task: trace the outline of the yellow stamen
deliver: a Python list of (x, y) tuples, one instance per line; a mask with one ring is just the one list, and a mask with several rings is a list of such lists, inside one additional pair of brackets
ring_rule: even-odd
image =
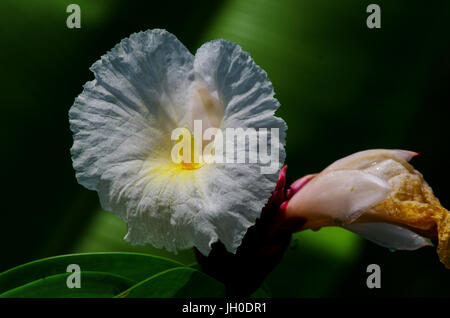
[(201, 168), (205, 163), (201, 157), (201, 154), (199, 154), (199, 150), (196, 141), (193, 136), (187, 128), (184, 133), (180, 137), (177, 141), (177, 143), (181, 142), (187, 142), (183, 141), (183, 137), (189, 139), (187, 143), (190, 148), (190, 154), (184, 155), (184, 147), (182, 146), (180, 150), (177, 154), (178, 155), (177, 159), (178, 164), (181, 169), (188, 170), (193, 170)]

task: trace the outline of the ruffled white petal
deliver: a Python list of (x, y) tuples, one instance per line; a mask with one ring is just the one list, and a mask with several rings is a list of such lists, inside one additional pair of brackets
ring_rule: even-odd
[(162, 140), (173, 128), (177, 127), (177, 121), (184, 115), (183, 91), (193, 84), (193, 56), (173, 35), (163, 30), (136, 33), (123, 40), (91, 67), (96, 79), (86, 83), (83, 92), (76, 99), (69, 113), (70, 124), (74, 137), (74, 144), (71, 150), (77, 178), (79, 183), (92, 190), (97, 190), (99, 180), (106, 170), (123, 162), (145, 160), (150, 154), (157, 155), (163, 150), (159, 145), (167, 143)]
[(247, 52), (243, 51), (239, 45), (223, 40), (214, 40), (203, 45), (197, 51), (194, 64), (197, 80), (204, 83), (209, 90), (217, 95), (224, 106), (223, 127), (258, 128), (280, 128), (281, 148), (284, 144), (286, 124), (282, 119), (274, 116), (275, 111), (280, 107), (278, 100), (274, 98), (274, 90), (266, 72), (255, 63)]
[(343, 226), (348, 230), (360, 235), (365, 238), (381, 246), (397, 250), (414, 250), (426, 246), (431, 246), (433, 245), (430, 240), (402, 227), (386, 223), (356, 223)]
[[(278, 176), (278, 172), (285, 159), (285, 151), (284, 147), (287, 126), (283, 120), (273, 115), (279, 106), (278, 100), (274, 98), (274, 90), (266, 72), (255, 63), (247, 52), (243, 51), (239, 45), (223, 40), (216, 40), (204, 44), (196, 53), (194, 65), (197, 81), (206, 87), (223, 104), (223, 117), (221, 125), (223, 134), (227, 128), (255, 129), (258, 133), (260, 128), (267, 128), (268, 148), (279, 154), (273, 173), (261, 174), (261, 164), (236, 164), (218, 163), (214, 172), (216, 176), (212, 179), (220, 180), (214, 187), (219, 208), (223, 213), (217, 214), (216, 225), (218, 229), (222, 234), (221, 240), (229, 251), (234, 252), (239, 245), (248, 227), (254, 224), (275, 186)], [(258, 156), (256, 148), (251, 148), (247, 140), (245, 147), (235, 148), (237, 153), (245, 153), (247, 159), (252, 155)], [(276, 128), (279, 134), (277, 141), (271, 133), (270, 128)]]
[(135, 33), (124, 39), (98, 61), (93, 64), (91, 68), (98, 83), (119, 99), (123, 100), (129, 107), (144, 113), (149, 113), (155, 117), (169, 121), (177, 124), (188, 108), (186, 101), (188, 91), (193, 84), (194, 77), (193, 68), (194, 57), (175, 36), (164, 30), (157, 29), (151, 31)]
[[(71, 128), (74, 134), (73, 161), (78, 181), (87, 188), (98, 191), (102, 207), (113, 212), (127, 222), (128, 230), (125, 239), (133, 244), (151, 244), (174, 251), (195, 246), (207, 256), (214, 241), (221, 240), (230, 252), (235, 252), (247, 230), (255, 222), (276, 184), (277, 173), (261, 175), (260, 164), (207, 164), (195, 170), (183, 170), (171, 161), (171, 131), (178, 126), (192, 128), (192, 120), (209, 118), (208, 125), (217, 124), (217, 113), (223, 112), (220, 129), (229, 127), (280, 128), (280, 140), (273, 145), (280, 153), (276, 171), (284, 161), (285, 122), (273, 115), (279, 103), (273, 96), (273, 88), (266, 75), (240, 47), (224, 41), (215, 41), (200, 48), (195, 59), (174, 36), (163, 30), (154, 30), (135, 34), (124, 40), (91, 67), (96, 79), (85, 84), (83, 92), (76, 100), (69, 113)], [(212, 104), (213, 114), (202, 109)]]

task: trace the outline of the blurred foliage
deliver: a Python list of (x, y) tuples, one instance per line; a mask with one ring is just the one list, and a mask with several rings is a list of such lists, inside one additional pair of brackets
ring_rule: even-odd
[[(0, 271), (33, 259), (76, 251), (140, 251), (169, 256), (187, 264), (195, 260), (190, 250), (174, 255), (148, 247), (133, 247), (121, 241), (126, 226), (112, 214), (100, 210), (97, 195), (79, 186), (75, 179), (69, 152), (72, 142), (67, 113), (83, 84), (94, 77), (88, 69), (101, 55), (131, 33), (152, 28), (164, 28), (173, 33), (193, 52), (207, 40), (223, 38), (240, 44), (268, 74), (282, 107), (277, 113), (288, 122), (287, 153), (288, 175), (294, 179), (308, 173), (319, 171), (334, 160), (351, 153), (368, 148), (400, 148), (418, 151), (423, 155), (414, 160), (415, 167), (423, 173), (444, 206), (450, 207), (450, 171), (446, 169), (449, 155), (450, 55), (450, 2), (443, 0), (423, 2), (377, 0), (382, 9), (382, 29), (370, 30), (365, 25), (367, 1), (282, 0), (160, 1), (79, 0), (82, 29), (69, 30), (65, 26), (67, 5), (73, 2), (64, 0), (2, 0), (0, 4), (0, 34), (3, 47), (0, 51), (1, 89), (0, 101), (4, 111), (0, 125), (2, 157), (1, 179), (4, 183), (3, 198)], [(359, 296), (449, 296), (450, 275), (439, 262), (433, 248), (425, 248), (415, 252), (390, 252), (341, 229), (330, 228), (315, 232), (298, 233), (282, 262), (267, 279), (266, 284), (274, 297)], [(367, 264), (378, 263), (382, 269), (382, 289), (370, 291), (365, 285)]]
[(342, 282), (343, 275), (347, 273), (348, 269), (357, 259), (360, 252), (361, 243), (360, 238), (356, 235), (340, 228), (328, 227), (316, 232), (309, 230), (295, 234), (288, 250), (285, 254), (282, 261), (268, 277), (266, 283), (271, 292), (274, 297), (323, 297), (332, 294), (337, 285)]

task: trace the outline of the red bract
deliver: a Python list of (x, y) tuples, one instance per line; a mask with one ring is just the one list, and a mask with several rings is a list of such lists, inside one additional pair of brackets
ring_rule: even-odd
[(241, 245), (235, 254), (227, 252), (223, 244), (219, 242), (214, 244), (210, 253), (207, 257), (195, 249), (196, 257), (204, 272), (214, 277), (225, 284), (228, 295), (237, 295), (244, 296), (249, 295), (260, 286), (264, 279), (280, 261), (291, 240), (292, 233), (303, 225), (306, 220), (300, 217), (287, 219), (284, 210), (280, 208), (288, 197), (288, 192), (292, 193), (300, 188), (299, 183), (295, 184), (295, 188), (287, 187), (287, 166), (283, 166), (280, 172), (276, 187), (263, 210), (260, 217), (256, 222), (254, 226), (250, 227), (245, 236)]

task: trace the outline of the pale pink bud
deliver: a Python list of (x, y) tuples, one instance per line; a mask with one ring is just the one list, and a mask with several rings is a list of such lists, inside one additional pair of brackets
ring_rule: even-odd
[(407, 151), (378, 149), (359, 152), (336, 161), (307, 183), (298, 188), (299, 181), (292, 184), (289, 202), (283, 206), (286, 219), (302, 217), (307, 219), (302, 229), (312, 229), (317, 230), (324, 226), (341, 226), (385, 247), (400, 249), (412, 250), (428, 245), (432, 245), (430, 239), (439, 240), (438, 253), (442, 262), (450, 269), (450, 245), (449, 241), (450, 225), (449, 212), (443, 208), (420, 173), (407, 162), (418, 153)]

